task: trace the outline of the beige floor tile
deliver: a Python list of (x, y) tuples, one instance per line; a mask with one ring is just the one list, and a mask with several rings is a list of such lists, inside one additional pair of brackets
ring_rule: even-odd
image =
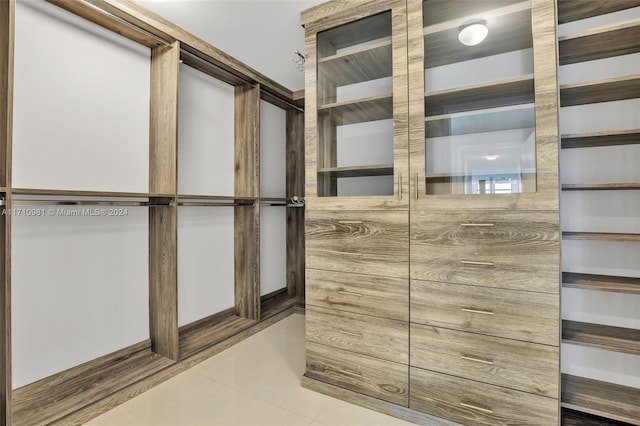
[(403, 426), (414, 425), (412, 423), (352, 404), (337, 399), (331, 398), (328, 403), (314, 420), (318, 424), (328, 426)]
[(87, 424), (91, 426), (196, 426), (205, 425), (244, 426), (336, 426), (381, 425), (397, 426), (410, 424), (400, 420), (331, 398), (325, 395), (302, 388), (300, 382), (305, 369), (304, 315), (292, 315), (177, 376), (155, 387)]

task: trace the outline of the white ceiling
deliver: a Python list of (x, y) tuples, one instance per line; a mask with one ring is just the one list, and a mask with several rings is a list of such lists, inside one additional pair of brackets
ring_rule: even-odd
[(297, 69), (293, 61), (295, 49), (304, 53), (304, 31), (300, 24), (300, 12), (325, 0), (137, 0), (140, 4), (215, 46), (279, 83), (294, 91), (304, 89), (304, 77), (302, 72)]

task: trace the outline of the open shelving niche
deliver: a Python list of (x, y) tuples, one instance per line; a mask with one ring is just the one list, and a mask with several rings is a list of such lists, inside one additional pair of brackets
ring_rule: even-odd
[[(560, 85), (560, 97), (562, 106), (561, 119), (563, 126), (562, 144), (563, 256), (563, 350), (570, 355), (563, 356), (562, 395), (563, 423), (606, 424), (620, 422), (640, 424), (640, 392), (637, 367), (640, 356), (640, 328), (637, 308), (640, 291), (640, 273), (636, 261), (640, 248), (640, 229), (637, 222), (640, 205), (635, 194), (640, 188), (638, 170), (640, 134), (640, 78), (638, 72), (640, 45), (640, 1), (634, 0), (617, 2), (575, 1), (559, 0), (559, 24), (568, 24), (559, 40), (561, 76), (578, 81)], [(596, 361), (589, 363), (586, 357)]]
[[(52, 0), (35, 5), (11, 0), (0, 3), (0, 68), (2, 137), (0, 146), (2, 202), (5, 211), (54, 211), (53, 216), (6, 214), (2, 216), (2, 274), (0, 298), (4, 308), (0, 323), (3, 339), (0, 348), (0, 425), (84, 422), (205, 359), (293, 312), (303, 301), (304, 260), (295, 255), (301, 251), (304, 217), (303, 208), (287, 208), (286, 292), (261, 298), (258, 273), (259, 251), (255, 232), (259, 227), (259, 139), (260, 98), (286, 111), (286, 195), (263, 200), (273, 205), (288, 206), (291, 196), (303, 197), (302, 161), (297, 156), (303, 143), (301, 98), (294, 99), (293, 93), (208, 44), (150, 12), (128, 2), (112, 1), (99, 7), (87, 3)], [(234, 128), (229, 179), (236, 181), (230, 191), (178, 189), (178, 99), (180, 62), (233, 87)], [(220, 206), (233, 207), (234, 285), (234, 306), (195, 321), (178, 322), (178, 211), (193, 205)], [(107, 338), (119, 322), (107, 319), (109, 331), (96, 330), (88, 341), (95, 353), (67, 351), (84, 331), (70, 332), (58, 319), (65, 314), (64, 302), (73, 302), (83, 320), (74, 322), (81, 330), (98, 311), (90, 306), (109, 301), (96, 294), (117, 284), (122, 285), (125, 304), (115, 310), (131, 321), (115, 340)], [(54, 315), (35, 324), (41, 332), (53, 327), (49, 349), (32, 350), (30, 356), (46, 368), (29, 379), (18, 374), (12, 379), (12, 370), (32, 358), (16, 355), (25, 339), (44, 344), (49, 340), (30, 337), (12, 327), (11, 317), (20, 318), (21, 306), (34, 306), (33, 294), (24, 285), (26, 273), (42, 275), (26, 281), (57, 291), (49, 298), (41, 291), (41, 314)], [(51, 99), (74, 99), (63, 109), (59, 104), (47, 114), (38, 109), (24, 109), (39, 86), (43, 95), (74, 86), (68, 76), (98, 66), (82, 76), (92, 79), (86, 87), (103, 88), (104, 96), (88, 96), (81, 90)], [(64, 61), (56, 49), (30, 51), (24, 34), (37, 35), (23, 27), (27, 14), (48, 31), (65, 28), (58, 36), (73, 42), (69, 46), (72, 56), (96, 60)], [(36, 252), (48, 250), (59, 263), (42, 268), (24, 267)], [(112, 67), (102, 67), (105, 46), (117, 56), (132, 56), (134, 61), (110, 60)], [(89, 258), (82, 270), (63, 263), (71, 260), (69, 252)], [(46, 84), (50, 74), (66, 67), (68, 72), (55, 80), (65, 83), (49, 89)], [(71, 356), (61, 364), (50, 348), (63, 347)], [(71, 281), (82, 284), (73, 295), (60, 296)], [(39, 66), (49, 53), (55, 55), (46, 73)], [(112, 210), (129, 213), (112, 218), (99, 212)], [(26, 301), (12, 307), (11, 279), (17, 280), (12, 299)], [(14, 54), (20, 71), (14, 93)], [(41, 235), (46, 235), (49, 244), (30, 244)], [(30, 78), (39, 79), (40, 86), (22, 84)], [(24, 72), (27, 59), (39, 62)], [(50, 232), (70, 231), (51, 239)], [(16, 320), (13, 327), (22, 328), (26, 323)], [(82, 31), (82, 37), (69, 37), (72, 32)], [(55, 275), (65, 284), (56, 286)], [(34, 249), (26, 260), (27, 247)], [(142, 71), (131, 73), (131, 65)]]

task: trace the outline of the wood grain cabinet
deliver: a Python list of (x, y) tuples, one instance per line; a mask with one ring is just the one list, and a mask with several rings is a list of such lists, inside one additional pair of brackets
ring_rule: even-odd
[[(506, 424), (559, 424), (559, 331), (560, 233), (559, 229), (557, 44), (555, 0), (429, 0), (363, 1), (329, 1), (301, 13), (306, 33), (306, 159), (307, 371), (303, 380), (304, 386), (419, 423)], [(487, 31), (486, 38), (475, 45), (460, 35), (471, 24), (481, 24)]]

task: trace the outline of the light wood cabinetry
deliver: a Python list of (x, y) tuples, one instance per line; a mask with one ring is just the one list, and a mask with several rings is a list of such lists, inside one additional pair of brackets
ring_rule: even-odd
[[(407, 0), (403, 2), (327, 2), (303, 13), (310, 67), (306, 75), (306, 162), (308, 207), (306, 227), (307, 291), (307, 370), (303, 385), (418, 422), (449, 421), (470, 424), (559, 424), (560, 383), (559, 358), (560, 333), (559, 272), (560, 256), (558, 156), (559, 148), (555, 0), (503, 1)], [(341, 168), (326, 161), (335, 157), (335, 146), (326, 144), (359, 120), (379, 121), (394, 115), (394, 162)], [(333, 190), (324, 177), (345, 179), (394, 173), (393, 187), (386, 195), (354, 196)], [(381, 382), (365, 367), (391, 361), (395, 363), (379, 367), (408, 374), (408, 382), (398, 380), (387, 385), (397, 391), (408, 385), (408, 399), (375, 390)], [(385, 6), (406, 19), (407, 40), (393, 32), (391, 41), (367, 38), (385, 20)], [(336, 100), (334, 94), (349, 93), (359, 82), (384, 78), (393, 73), (393, 93), (375, 93), (375, 83), (364, 87), (355, 101)], [(489, 28), (486, 40), (476, 46), (465, 46), (457, 40), (461, 27), (479, 21)], [(334, 40), (371, 41), (352, 50), (322, 52), (323, 41), (330, 33)], [(359, 148), (363, 159), (379, 148), (372, 143)], [(398, 105), (400, 89), (408, 92), (407, 106)], [(409, 156), (409, 168), (399, 168), (401, 155)], [(407, 66), (407, 78), (399, 79), (401, 66)], [(377, 343), (370, 338), (372, 328), (379, 331)], [(395, 53), (407, 45), (404, 58)], [(409, 131), (399, 119), (405, 113)], [(336, 117), (327, 128), (327, 116)]]

